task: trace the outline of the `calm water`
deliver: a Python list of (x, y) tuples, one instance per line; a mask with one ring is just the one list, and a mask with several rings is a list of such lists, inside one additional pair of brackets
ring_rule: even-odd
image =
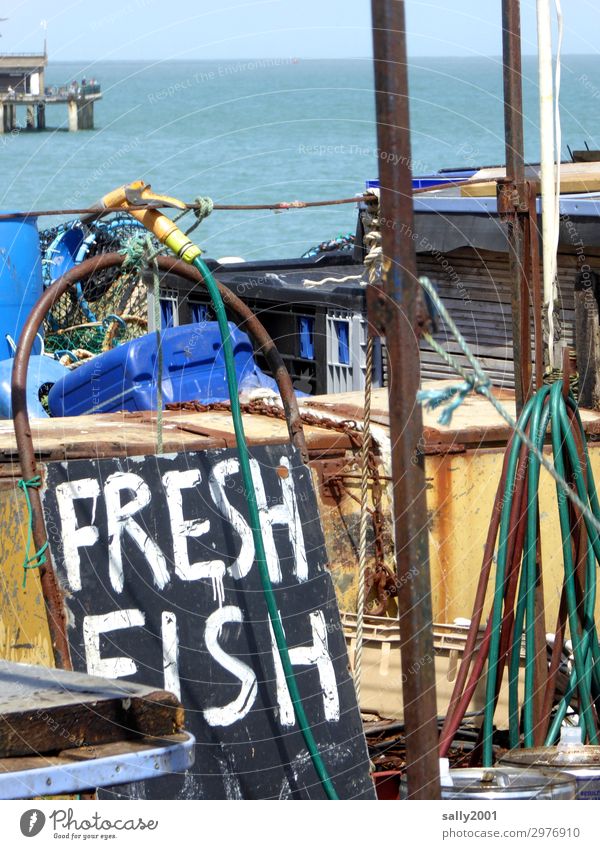
[[(0, 138), (0, 207), (6, 209), (51, 208), (86, 205), (119, 184), (142, 177), (159, 191), (188, 199), (203, 193), (220, 202), (243, 203), (350, 196), (364, 187), (364, 181), (377, 175), (371, 62), (367, 60), (313, 61), (284, 59), (249, 62), (142, 63), (50, 64), (47, 76), (49, 86), (92, 76), (102, 83), (104, 98), (96, 107), (94, 132), (66, 133), (66, 107), (49, 107), (46, 122), (56, 131), (39, 134), (22, 132)], [(497, 59), (417, 59), (412, 62), (411, 83), (414, 172), (424, 172), (446, 166), (497, 164), (503, 161), (501, 66)], [(353, 206), (282, 213), (214, 213), (198, 232), (198, 240), (211, 256), (236, 255), (251, 258), (297, 255), (319, 241), (354, 228)], [(564, 57), (562, 94), (563, 154), (571, 147), (600, 147), (600, 57)], [(538, 156), (535, 58), (525, 58), (526, 157), (534, 161)]]

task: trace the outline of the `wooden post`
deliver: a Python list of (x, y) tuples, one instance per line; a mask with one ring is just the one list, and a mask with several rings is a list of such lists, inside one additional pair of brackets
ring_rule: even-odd
[(75, 132), (79, 129), (78, 124), (78, 114), (77, 101), (73, 98), (68, 101), (68, 128), (70, 132)]
[(28, 104), (26, 108), (26, 125), (27, 129), (35, 129), (35, 108), (34, 104)]
[(41, 102), (37, 104), (37, 130), (45, 130), (46, 126), (45, 113), (45, 103)]
[(600, 411), (600, 313), (598, 301), (599, 285), (600, 281), (595, 273), (589, 270), (578, 273), (575, 283), (575, 343), (577, 358), (577, 367), (579, 375), (579, 404), (583, 407)]

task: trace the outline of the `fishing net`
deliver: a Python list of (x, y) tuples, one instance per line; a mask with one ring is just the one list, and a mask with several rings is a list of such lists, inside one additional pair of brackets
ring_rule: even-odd
[[(58, 299), (46, 316), (45, 329), (46, 350), (50, 353), (61, 353), (64, 363), (82, 360), (147, 333), (147, 291), (138, 268), (116, 267), (97, 272), (70, 289)], [(67, 222), (40, 232), (44, 287), (50, 286), (75, 264), (100, 254), (119, 251), (145, 230), (135, 219), (118, 214), (98, 221), (88, 226), (78, 221)]]
[(341, 252), (351, 254), (354, 248), (355, 238), (353, 233), (341, 234), (334, 238), (323, 242), (318, 245), (311, 248), (302, 254), (302, 258), (312, 258), (324, 253), (334, 252)]

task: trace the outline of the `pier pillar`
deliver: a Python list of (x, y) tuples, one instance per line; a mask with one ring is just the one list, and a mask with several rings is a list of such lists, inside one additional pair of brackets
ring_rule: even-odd
[(38, 130), (45, 130), (46, 126), (45, 108), (45, 104), (42, 102), (37, 104), (37, 126)]
[(67, 104), (68, 110), (68, 128), (70, 132), (74, 132), (79, 129), (78, 124), (78, 114), (77, 101), (74, 99), (70, 99)]
[(28, 104), (26, 108), (26, 125), (27, 129), (35, 129), (35, 108), (34, 104)]
[(81, 130), (93, 129), (93, 101), (83, 100), (79, 102), (78, 109), (78, 128)]
[(5, 130), (4, 124), (5, 118), (5, 111), (4, 104), (1, 100), (0, 103), (0, 134), (4, 134)]

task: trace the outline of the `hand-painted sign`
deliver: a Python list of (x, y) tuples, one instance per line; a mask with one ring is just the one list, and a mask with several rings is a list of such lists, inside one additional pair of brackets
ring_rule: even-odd
[[(43, 500), (51, 551), (66, 595), (70, 626), (69, 635), (75, 667), (91, 674), (135, 680), (167, 689), (179, 695), (186, 709), (187, 726), (197, 738), (196, 761), (191, 772), (129, 788), (128, 794), (156, 798), (320, 798), (324, 796), (297, 724), (270, 624), (258, 573), (237, 456), (233, 449), (124, 459), (81, 460), (47, 464)], [(367, 756), (332, 583), (328, 572), (322, 530), (309, 472), (290, 445), (253, 447), (251, 464), (270, 574), (303, 702), (321, 753), (340, 798), (373, 798)]]

